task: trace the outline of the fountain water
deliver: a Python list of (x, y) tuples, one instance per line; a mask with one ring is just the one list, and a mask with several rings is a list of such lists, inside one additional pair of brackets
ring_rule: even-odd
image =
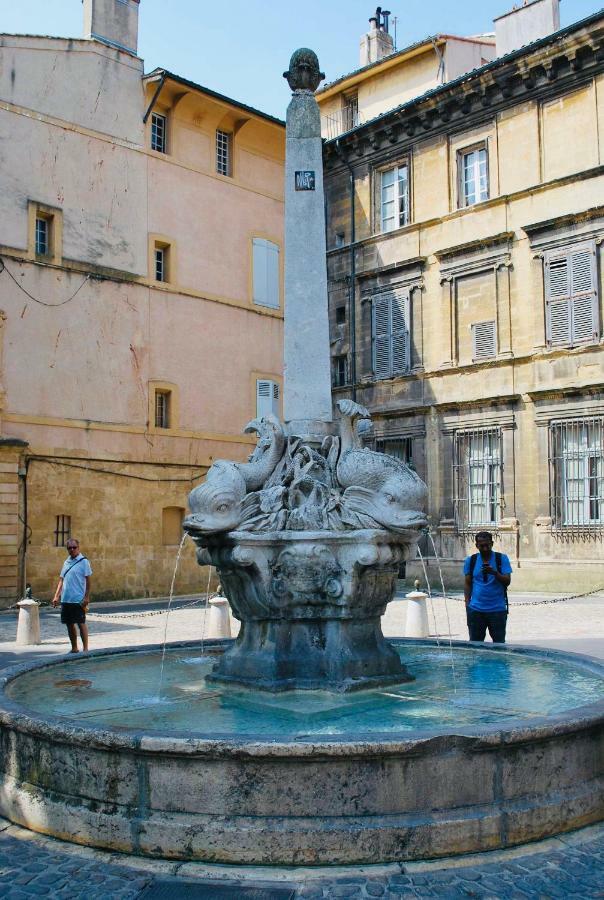
[[(313, 92), (321, 79), (317, 57), (308, 49), (295, 52), (286, 75), (294, 93), (287, 117), (286, 214), (286, 330), (285, 427), (272, 416), (252, 421), (246, 429), (258, 432), (259, 442), (248, 463), (216, 462), (203, 485), (192, 491), (185, 527), (197, 545), (200, 564), (214, 564), (241, 628), (236, 642), (201, 640), (186, 645), (91, 653), (81, 658), (17, 668), (0, 679), (0, 814), (26, 827), (80, 843), (150, 856), (250, 864), (341, 864), (422, 858), (504, 847), (602, 819), (602, 761), (604, 757), (604, 667), (583, 657), (529, 649), (384, 639), (379, 620), (394, 591), (400, 561), (411, 556), (425, 522), (426, 486), (401, 462), (363, 447), (358, 425), (369, 413), (353, 401), (340, 401), (338, 426), (331, 421), (320, 123)], [(161, 701), (156, 698), (157, 668), (163, 667)]]

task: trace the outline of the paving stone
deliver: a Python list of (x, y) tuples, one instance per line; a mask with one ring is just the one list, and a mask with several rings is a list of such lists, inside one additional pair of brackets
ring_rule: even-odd
[(384, 884), (379, 882), (367, 882), (365, 886), (365, 891), (368, 897), (381, 897), (386, 893), (386, 888)]

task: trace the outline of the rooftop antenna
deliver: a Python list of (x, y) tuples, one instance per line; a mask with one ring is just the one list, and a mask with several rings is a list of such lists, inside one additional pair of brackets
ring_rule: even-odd
[(398, 17), (393, 15), (392, 20), (394, 27), (394, 48), (395, 52), (398, 49), (397, 44), (397, 29)]

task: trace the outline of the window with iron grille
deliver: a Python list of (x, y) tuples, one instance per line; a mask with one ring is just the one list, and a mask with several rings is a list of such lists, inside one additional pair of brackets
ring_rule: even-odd
[(56, 525), (54, 533), (56, 547), (61, 547), (65, 546), (71, 535), (71, 517), (67, 515), (56, 515)]
[(344, 386), (348, 383), (347, 360), (347, 355), (339, 355), (334, 357), (333, 362), (333, 385), (336, 387)]
[(409, 169), (407, 164), (402, 164), (396, 167), (380, 172), (380, 210), (381, 232), (389, 232), (409, 223)]
[(604, 416), (551, 423), (550, 428), (550, 495), (552, 524), (556, 527), (577, 531), (604, 528)]
[(232, 172), (231, 163), (232, 134), (218, 129), (216, 132), (216, 168), (219, 175), (230, 176)]
[(454, 451), (455, 519), (458, 530), (474, 526), (495, 525), (500, 521), (503, 495), (501, 433), (500, 428), (491, 428), (460, 432), (455, 434)]
[(404, 437), (400, 438), (387, 438), (377, 439), (375, 443), (375, 449), (379, 452), (385, 453), (400, 460), (413, 468), (413, 457), (412, 453), (413, 445), (413, 441), (411, 437)]
[(38, 216), (35, 222), (35, 252), (39, 255), (48, 255), (50, 251), (50, 228), (51, 224), (48, 219)]
[(158, 152), (166, 153), (167, 149), (167, 121), (166, 116), (153, 112), (151, 120), (151, 149)]
[(410, 306), (408, 289), (393, 289), (374, 295), (372, 305), (373, 370), (376, 378), (386, 378), (408, 372), (410, 367)]
[(342, 114), (342, 128), (344, 132), (356, 127), (359, 123), (359, 116), (358, 93), (345, 95), (343, 99)]
[(155, 428), (168, 429), (170, 428), (170, 391), (155, 391)]
[(460, 152), (458, 156), (459, 204), (460, 208), (471, 206), (489, 199), (488, 168), (488, 158), (487, 147), (484, 145)]
[(600, 333), (596, 247), (594, 240), (561, 249), (552, 250), (545, 254), (544, 267), (546, 306), (546, 338), (549, 346), (565, 346), (569, 347), (598, 341)]

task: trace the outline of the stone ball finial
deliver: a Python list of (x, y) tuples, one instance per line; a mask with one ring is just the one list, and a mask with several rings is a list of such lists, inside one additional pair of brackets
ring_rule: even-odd
[(292, 91), (303, 90), (308, 90), (314, 92), (325, 76), (320, 70), (318, 58), (315, 52), (307, 48), (300, 48), (293, 53), (290, 61), (289, 70), (283, 73), (283, 77), (287, 79), (289, 85)]

